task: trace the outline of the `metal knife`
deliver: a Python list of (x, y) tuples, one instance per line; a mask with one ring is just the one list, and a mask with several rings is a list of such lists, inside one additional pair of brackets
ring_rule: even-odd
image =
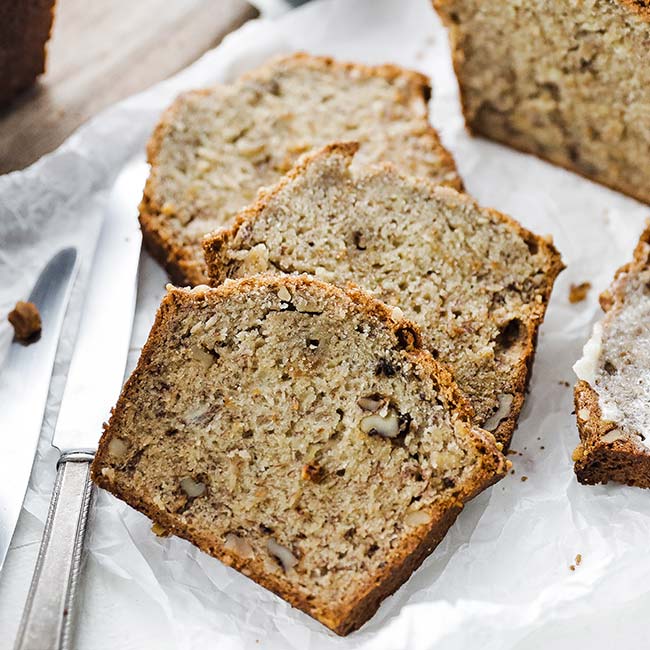
[(42, 333), (37, 341), (26, 346), (16, 341), (11, 344), (5, 365), (0, 375), (0, 432), (2, 439), (2, 453), (0, 457), (0, 474), (3, 478), (0, 488), (0, 571), (3, 565), (21, 509), (29, 479), (40, 434), (52, 371), (64, 316), (77, 272), (77, 251), (73, 246), (57, 252), (41, 272), (28, 299), (38, 307), (42, 322)]
[(16, 644), (16, 650), (52, 650), (69, 647), (73, 606), (92, 491), (88, 472), (104, 425), (119, 394), (123, 381), (131, 334), (136, 298), (137, 273), (141, 242), (136, 207), (141, 196), (147, 169), (144, 162), (135, 162), (126, 166), (118, 178), (110, 196), (91, 269), (78, 333), (52, 443), (60, 452), (56, 481), (37, 562)]

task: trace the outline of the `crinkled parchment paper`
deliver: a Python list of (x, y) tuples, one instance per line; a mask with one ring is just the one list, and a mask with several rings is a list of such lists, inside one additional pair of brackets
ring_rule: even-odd
[[(104, 492), (97, 495), (89, 536), (77, 638), (78, 648), (262, 648), (281, 649), (370, 648), (374, 650), (406, 648), (489, 649), (586, 646), (592, 649), (643, 645), (650, 633), (650, 492), (617, 486), (582, 487), (576, 483), (569, 458), (577, 440), (572, 401), (572, 367), (599, 313), (597, 294), (608, 285), (615, 268), (629, 259), (649, 208), (534, 158), (468, 136), (464, 131), (445, 33), (426, 0), (337, 0), (314, 3), (275, 20), (250, 22), (181, 74), (113, 107), (86, 124), (60, 148), (25, 171), (0, 178), (0, 314), (6, 314), (14, 301), (27, 295), (42, 264), (61, 244), (78, 243), (85, 259), (58, 356), (45, 424), (26, 503), (0, 585), (0, 647), (11, 647), (31, 575), (54, 476), (55, 455), (47, 445), (79, 314), (88, 261), (109, 187), (126, 161), (140, 154), (160, 112), (180, 90), (230, 79), (275, 53), (300, 49), (374, 63), (392, 61), (424, 71), (433, 81), (432, 121), (455, 156), (469, 192), (483, 203), (511, 214), (535, 232), (552, 235), (568, 267), (559, 278), (542, 331), (529, 395), (513, 443), (515, 472), (471, 503), (437, 550), (361, 631), (341, 640), (268, 592), (177, 538), (160, 539), (151, 534), (149, 521)], [(146, 254), (142, 256), (139, 297), (130, 368), (146, 336), (163, 289), (165, 275)], [(592, 282), (587, 301), (572, 305), (568, 301), (569, 283)], [(0, 326), (0, 354), (4, 357), (11, 335), (5, 321)], [(583, 561), (571, 572), (577, 553)]]

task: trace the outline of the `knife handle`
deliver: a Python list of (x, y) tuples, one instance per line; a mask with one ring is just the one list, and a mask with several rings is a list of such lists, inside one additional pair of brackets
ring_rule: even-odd
[(73, 601), (75, 596), (88, 514), (92, 495), (92, 486), (89, 479), (89, 470), (93, 455), (84, 451), (62, 454), (58, 464), (57, 476), (37, 561), (14, 650), (61, 650), (69, 648)]

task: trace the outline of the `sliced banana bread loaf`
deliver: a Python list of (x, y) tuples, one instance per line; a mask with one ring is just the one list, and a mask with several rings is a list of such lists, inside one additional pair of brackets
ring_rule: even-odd
[(230, 223), (237, 211), (252, 202), (261, 186), (275, 183), (304, 151), (341, 139), (355, 139), (362, 143), (360, 157), (367, 161), (390, 160), (403, 169), (458, 188), (461, 183), (453, 161), (427, 120), (428, 80), (420, 74), (390, 65), (373, 67), (337, 62), (329, 58), (298, 54), (273, 61), (232, 84), (183, 94), (164, 114), (147, 148), (151, 169), (140, 208), (140, 217), (145, 243), (177, 283), (195, 285), (206, 281), (201, 241), (205, 234)]
[(606, 312), (604, 319), (595, 325), (592, 337), (585, 346), (583, 358), (575, 364), (574, 369), (579, 379), (574, 391), (577, 420), (581, 443), (574, 452), (575, 469), (579, 482), (587, 484), (606, 483), (610, 480), (635, 486), (650, 488), (650, 226), (642, 235), (632, 262), (619, 269), (611, 286), (600, 298), (601, 305)]
[(438, 543), (466, 501), (502, 476), (509, 467), (490, 434), (471, 426), (468, 407), (447, 371), (422, 350), (418, 329), (363, 292), (345, 291), (309, 277), (261, 277), (222, 284), (219, 288), (169, 289), (135, 371), (128, 381), (103, 436), (92, 469), (93, 480), (154, 520), (162, 529), (185, 538), (271, 590), (342, 635), (358, 627), (374, 613), (382, 599), (399, 587)]
[(470, 400), (476, 414), (476, 423), (494, 432), (498, 441), (508, 446), (523, 400), (537, 335), (556, 276), (563, 266), (553, 244), (527, 231), (512, 220), (492, 210), (482, 209), (467, 196), (397, 172), (392, 166), (349, 168), (358, 145), (346, 143), (331, 145), (301, 162), (279, 185), (261, 196), (257, 203), (240, 215), (234, 226), (206, 241), (206, 257), (212, 282), (217, 285), (225, 279), (265, 271), (314, 274), (321, 279), (341, 285), (356, 283), (390, 306), (397, 306), (422, 329), (424, 345), (437, 358), (450, 365), (457, 382)]
[(506, 0), (502, 2), (487, 2), (480, 0), (432, 0), (449, 31), (453, 60), (459, 82), (467, 126), (474, 132), (539, 156), (646, 202), (650, 202), (650, 186), (646, 171), (650, 166), (650, 4), (645, 0), (553, 0)]

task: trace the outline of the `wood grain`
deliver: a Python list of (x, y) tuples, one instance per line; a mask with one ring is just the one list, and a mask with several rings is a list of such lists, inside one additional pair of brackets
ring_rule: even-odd
[(55, 148), (82, 123), (108, 105), (164, 79), (186, 66), (219, 42), (228, 33), (256, 15), (255, 10), (243, 0), (137, 0), (58, 0), (53, 31), (48, 48), (47, 70), (34, 87), (18, 98), (11, 106), (0, 113), (0, 173), (21, 169)]

